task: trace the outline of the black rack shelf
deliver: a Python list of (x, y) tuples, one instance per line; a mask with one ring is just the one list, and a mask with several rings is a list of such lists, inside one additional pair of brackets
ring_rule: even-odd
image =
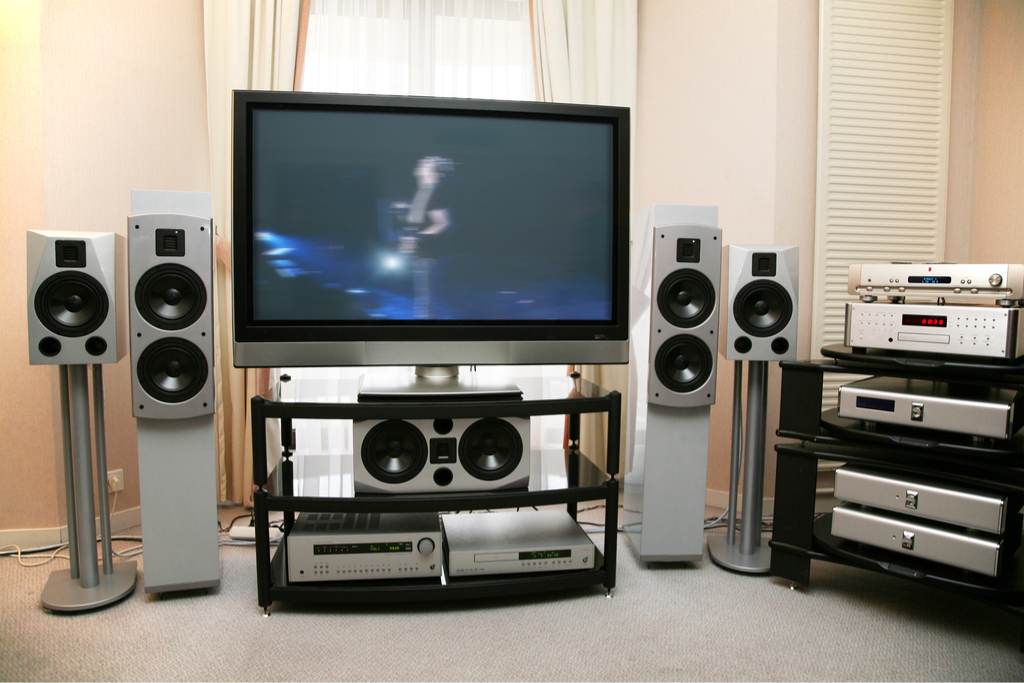
[[(569, 590), (602, 585), (608, 595), (615, 588), (616, 532), (605, 533), (603, 548), (598, 548), (598, 568), (589, 570), (450, 579), (394, 579), (375, 581), (347, 581), (293, 584), (287, 581), (287, 538), (298, 512), (448, 512), (562, 505), (575, 520), (579, 502), (594, 501), (605, 503), (605, 529), (617, 529), (619, 488), (618, 475), (621, 396), (578, 378), (566, 379), (565, 398), (530, 397), (500, 400), (432, 399), (414, 401), (313, 403), (275, 401), (261, 395), (251, 399), (254, 479), (254, 508), (258, 605), (267, 611), (274, 601), (337, 603), (402, 602), (483, 598)], [(293, 464), (289, 447), (292, 418), (329, 420), (350, 419), (528, 417), (536, 415), (567, 415), (569, 447), (564, 450), (565, 483), (557, 486), (474, 492), (385, 495), (359, 494), (353, 497), (321, 497), (288, 495), (293, 487)], [(580, 414), (607, 413), (607, 461), (603, 470), (586, 458), (578, 449)], [(282, 460), (268, 464), (265, 423), (269, 419), (280, 419), (283, 444)], [(271, 556), (269, 512), (284, 512), (284, 538)], [(267, 488), (273, 474), (280, 475), (280, 493), (273, 493)], [(532, 459), (541, 455), (527, 450)]]

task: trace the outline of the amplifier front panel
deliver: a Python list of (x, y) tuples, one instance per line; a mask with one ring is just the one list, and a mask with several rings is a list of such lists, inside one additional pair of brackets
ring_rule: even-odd
[(1007, 518), (1007, 502), (1005, 497), (948, 488), (913, 480), (882, 475), (846, 467), (836, 469), (834, 496), (840, 500), (896, 512), (921, 518), (945, 522), (983, 531), (1000, 534), (1005, 530)]
[(869, 512), (853, 507), (838, 506), (833, 510), (832, 531), (833, 536), (889, 550), (900, 554), (912, 556), (993, 577), (999, 574), (1002, 544), (997, 541), (929, 526), (913, 520), (880, 513)]

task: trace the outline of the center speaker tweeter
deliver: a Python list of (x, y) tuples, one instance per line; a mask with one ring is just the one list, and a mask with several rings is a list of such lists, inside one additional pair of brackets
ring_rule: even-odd
[(354, 420), (354, 487), (356, 492), (373, 493), (413, 493), (482, 491), (526, 487), (530, 476), (530, 418), (492, 418)]
[(724, 342), (726, 358), (730, 360), (751, 361), (796, 360), (797, 347), (798, 293), (799, 270), (798, 246), (752, 246), (730, 245), (728, 249), (728, 315), (727, 334)]

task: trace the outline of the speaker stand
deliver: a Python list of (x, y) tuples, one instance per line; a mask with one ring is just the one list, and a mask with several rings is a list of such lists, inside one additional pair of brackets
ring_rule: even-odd
[[(715, 563), (725, 568), (744, 573), (763, 574), (770, 572), (771, 548), (762, 544), (761, 531), (765, 459), (764, 455), (767, 401), (768, 361), (751, 361), (747, 392), (746, 444), (742, 443), (743, 419), (741, 400), (742, 388), (742, 361), (735, 361), (732, 449), (727, 536), (709, 536), (708, 541), (709, 555)], [(739, 472), (741, 466), (740, 455), (745, 444), (745, 456), (743, 499), (744, 503), (743, 523), (738, 546), (736, 542), (736, 515)]]
[[(95, 509), (93, 501), (93, 477), (87, 365), (60, 365), (59, 369), (70, 568), (52, 572), (42, 592), (41, 600), (44, 607), (56, 611), (85, 611), (111, 604), (125, 597), (133, 591), (136, 583), (136, 565), (134, 561), (114, 564), (112, 560), (109, 507), (104, 476), (96, 491), (100, 506), (103, 561), (101, 574), (99, 570), (96, 542)], [(104, 405), (101, 365), (93, 365), (93, 415), (96, 427), (96, 467), (101, 474), (106, 472)]]

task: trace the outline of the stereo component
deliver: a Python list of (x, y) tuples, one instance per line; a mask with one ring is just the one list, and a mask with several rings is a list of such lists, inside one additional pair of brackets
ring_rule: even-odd
[(795, 246), (756, 246), (730, 245), (728, 249), (728, 284), (727, 333), (724, 342), (726, 359), (753, 361), (796, 360), (798, 320), (799, 249)]
[(875, 302), (879, 297), (900, 298), (906, 297), (955, 298), (996, 300), (1000, 305), (1007, 307), (1018, 305), (1024, 298), (1024, 264), (975, 264), (894, 262), (890, 263), (856, 264), (849, 265), (848, 284), (848, 294), (859, 296), (863, 302)]
[(442, 543), (440, 521), (437, 513), (300, 513), (286, 539), (288, 581), (293, 582), (341, 581), (440, 577), (442, 570)]
[(445, 514), (441, 516), (444, 536), (444, 547), (448, 575), (453, 578), (495, 574), (511, 574), (581, 570), (591, 570), (595, 568), (597, 556), (596, 548), (588, 536), (565, 510), (543, 510), (468, 514)]
[(1022, 334), (1020, 309), (973, 305), (938, 305), (852, 302), (846, 304), (844, 341), (851, 348), (882, 349), (899, 351), (1009, 359), (1014, 359), (1024, 355), (1024, 334)]
[(363, 493), (418, 493), (492, 490), (525, 487), (530, 483), (530, 419), (516, 417), (492, 418), (355, 420), (353, 424), (354, 462), (354, 490)]
[(1001, 534), (1007, 529), (1008, 501), (1006, 497), (938, 483), (862, 470), (848, 466), (837, 468), (835, 475), (834, 496), (839, 500), (992, 533)]
[(993, 577), (999, 575), (1004, 555), (1004, 544), (1002, 539), (959, 530), (934, 526), (912, 519), (841, 504), (833, 510), (831, 534), (836, 537), (877, 547)]
[(28, 230), (27, 234), (28, 336), (30, 365), (87, 365), (116, 363), (128, 350), (127, 316), (124, 305), (127, 279), (125, 267), (125, 238), (114, 233)]
[(890, 377), (874, 377), (839, 386), (838, 415), (845, 418), (922, 428), (1007, 440), (1024, 424), (1024, 407), (1020, 392), (1006, 388), (948, 383), (939, 381)]
[(703, 527), (711, 406), (716, 401), (722, 244), (717, 207), (655, 204), (637, 213), (633, 222), (644, 230), (644, 238), (638, 241), (633, 285), (630, 384), (634, 398), (627, 407), (627, 448), (624, 484), (624, 523), (631, 543), (643, 561), (699, 561), (703, 554), (704, 536)]

